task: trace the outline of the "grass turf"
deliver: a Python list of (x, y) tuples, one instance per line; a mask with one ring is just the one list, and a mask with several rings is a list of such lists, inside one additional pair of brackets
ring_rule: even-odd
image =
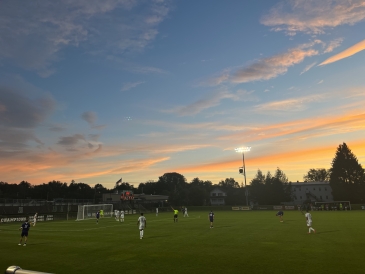
[(309, 235), (304, 216), (298, 211), (285, 211), (284, 222), (280, 222), (274, 211), (250, 212), (241, 212), (221, 211), (215, 212), (214, 229), (209, 229), (208, 212), (191, 212), (189, 218), (183, 218), (181, 213), (178, 223), (173, 223), (173, 213), (146, 214), (147, 222), (144, 239), (140, 241), (137, 223), (138, 215), (126, 215), (125, 223), (118, 223), (112, 218), (102, 218), (98, 225), (92, 220), (78, 221), (38, 222), (35, 227), (31, 227), (27, 247), (17, 246), (21, 231), (17, 230), (20, 224), (0, 224), (0, 273), (11, 265), (19, 265), (24, 269), (55, 273), (109, 273), (116, 271), (124, 273), (235, 273), (243, 272), (256, 273), (364, 273), (365, 269), (364, 249), (365, 243), (364, 229), (365, 225), (365, 212), (360, 211), (338, 212), (312, 212), (313, 226), (318, 233)]

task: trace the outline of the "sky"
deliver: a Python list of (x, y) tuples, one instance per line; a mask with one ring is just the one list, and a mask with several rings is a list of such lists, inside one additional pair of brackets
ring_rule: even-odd
[(139, 183), (155, 180), (167, 172), (179, 172), (189, 181), (196, 177), (216, 183), (230, 177), (242, 184), (244, 177), (237, 172), (242, 163), (242, 154), (235, 152), (235, 148), (249, 146), (252, 150), (244, 153), (247, 183), (251, 181), (259, 170), (273, 173), (279, 167), (292, 182), (303, 181), (303, 176), (312, 168), (330, 168), (338, 146), (345, 142), (357, 157), (360, 164), (365, 165), (365, 0), (260, 0), (256, 1), (166, 0), (92, 0), (36, 1), (2, 0), (0, 7), (0, 182), (18, 183), (24, 180), (35, 185), (55, 180), (68, 183), (73, 181), (112, 188), (118, 179), (138, 187)]

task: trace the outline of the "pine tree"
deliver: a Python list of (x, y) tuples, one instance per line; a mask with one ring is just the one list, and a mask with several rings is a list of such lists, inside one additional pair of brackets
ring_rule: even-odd
[(340, 200), (344, 201), (348, 200), (354, 203), (360, 203), (363, 196), (365, 187), (364, 176), (364, 170), (354, 154), (351, 151), (345, 143), (341, 144), (338, 147), (334, 158), (332, 164), (330, 179), (330, 184), (332, 188), (332, 192), (335, 200), (340, 201)]

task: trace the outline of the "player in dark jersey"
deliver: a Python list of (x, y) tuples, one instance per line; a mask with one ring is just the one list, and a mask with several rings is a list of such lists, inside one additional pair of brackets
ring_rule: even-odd
[(276, 214), (276, 216), (279, 216), (280, 220), (280, 222), (283, 222), (283, 218), (284, 212), (282, 211), (278, 211)]
[(210, 224), (210, 228), (213, 228), (214, 215), (213, 211), (211, 211), (208, 216), (209, 216)]
[(26, 220), (19, 229), (20, 230), (22, 230), (21, 235), (21, 237), (18, 245), (21, 245), (22, 243), (23, 237), (24, 239), (24, 246), (26, 246), (27, 242), (28, 234), (30, 227), (30, 223), (29, 225), (27, 218)]
[(100, 216), (100, 211), (97, 211), (96, 216), (96, 222), (98, 225), (98, 223)]

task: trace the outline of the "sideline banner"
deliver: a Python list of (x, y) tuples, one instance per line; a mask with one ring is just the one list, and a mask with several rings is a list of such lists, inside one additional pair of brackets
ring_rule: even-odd
[(290, 210), (294, 210), (295, 208), (295, 206), (285, 206), (285, 209)]
[[(21, 217), (5, 217), (0, 219), (0, 223), (4, 223), (19, 222), (25, 222), (25, 221), (27, 218), (29, 222), (33, 222), (33, 217), (35, 216), (29, 216), (28, 218), (24, 216), (19, 216)], [(37, 222), (48, 221), (52, 221), (54, 220), (54, 216), (52, 215), (38, 215), (37, 220)]]
[(248, 206), (242, 206), (238, 207), (232, 207), (232, 210), (250, 210), (252, 209)]
[(278, 210), (283, 209), (283, 206), (273, 206), (273, 209)]

